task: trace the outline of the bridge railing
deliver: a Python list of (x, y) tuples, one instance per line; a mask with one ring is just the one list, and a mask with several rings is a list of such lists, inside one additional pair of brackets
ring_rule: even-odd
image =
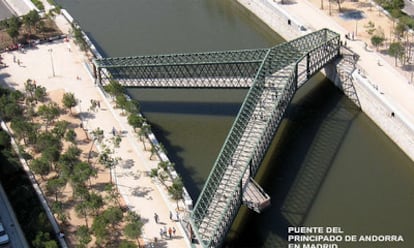
[[(307, 78), (316, 71), (323, 67), (325, 63), (337, 55), (335, 48), (339, 48), (339, 36), (335, 33), (328, 30), (320, 30), (317, 34), (313, 33), (288, 43), (270, 49), (263, 62), (256, 77), (253, 85), (250, 89), (239, 113), (232, 127), (200, 196), (191, 215), (193, 222), (197, 229), (202, 219), (208, 214), (207, 210), (214, 197), (214, 194), (220, 185), (221, 180), (228, 165), (231, 164), (231, 158), (236, 150), (241, 138), (264, 89), (266, 77), (288, 66), (292, 66), (291, 75), (288, 77), (286, 97), (283, 104), (285, 109), (296, 89), (297, 79), (297, 65), (307, 55)], [(222, 213), (220, 219), (213, 235), (209, 237), (202, 237), (202, 234), (198, 234), (206, 246), (209, 247), (222, 242), (222, 235), (228, 231), (222, 228), (229, 228), (232, 220), (236, 214), (233, 210), (238, 208), (241, 204), (241, 198), (236, 197), (242, 188), (242, 184), (240, 188), (235, 186), (232, 195), (238, 199), (228, 199), (225, 209)], [(276, 108), (274, 114), (278, 114), (276, 122), (272, 124), (276, 130), (283, 115)], [(240, 182), (242, 182), (243, 175), (249, 167), (249, 163), (245, 164), (239, 177)], [(313, 59), (319, 59), (323, 61), (322, 63), (313, 62)], [(335, 44), (336, 39), (338, 46), (331, 44)], [(254, 171), (258, 170), (258, 164)], [(228, 215), (233, 212), (235, 215)]]

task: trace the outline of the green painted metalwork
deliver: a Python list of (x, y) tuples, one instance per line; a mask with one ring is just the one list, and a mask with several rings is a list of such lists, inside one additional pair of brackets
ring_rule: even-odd
[[(225, 83), (231, 87), (246, 87), (247, 82), (249, 87), (248, 93), (237, 116), (190, 216), (192, 231), (203, 247), (220, 247), (242, 203), (242, 196), (246, 176), (253, 177), (256, 173), (271, 141), (296, 90), (324, 66), (339, 55), (340, 47), (340, 35), (327, 29), (322, 29), (289, 42), (283, 43), (269, 49), (246, 50), (204, 53), (98, 59), (94, 61), (100, 75), (104, 75), (105, 80), (116, 79), (138, 80), (142, 87), (221, 87)], [(174, 81), (181, 81), (180, 85)]]

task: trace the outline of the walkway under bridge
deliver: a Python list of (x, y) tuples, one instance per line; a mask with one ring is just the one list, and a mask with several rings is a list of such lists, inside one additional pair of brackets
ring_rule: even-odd
[(219, 87), (248, 87), (249, 91), (236, 118), (199, 197), (190, 215), (191, 233), (201, 247), (220, 247), (241, 205), (245, 204), (250, 208), (259, 212), (270, 203), (269, 197), (252, 179), (256, 173), (290, 102), (297, 89), (322, 68), (340, 55), (340, 35), (326, 28), (268, 49), (263, 49), (202, 53), (98, 59), (94, 61), (96, 78), (103, 85), (114, 79), (126, 86), (145, 87), (188, 87), (210, 88)]

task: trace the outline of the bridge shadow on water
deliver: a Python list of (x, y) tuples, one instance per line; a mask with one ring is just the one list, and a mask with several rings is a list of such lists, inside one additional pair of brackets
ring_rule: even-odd
[(225, 247), (287, 247), (287, 227), (292, 226), (301, 226), (304, 222), (339, 150), (354, 120), (361, 111), (354, 105), (336, 88), (328, 80), (322, 82), (310, 82), (298, 91), (288, 109), (284, 120), (278, 131), (257, 175), (256, 179), (272, 197), (272, 206), (263, 213), (258, 215), (242, 207), (231, 229)]
[(207, 102), (169, 102), (167, 105), (165, 102), (153, 101), (140, 101), (141, 105), (145, 106), (145, 112), (157, 113), (188, 114), (206, 115), (223, 116), (235, 116), (238, 112), (241, 106), (241, 103), (229, 103)]
[[(188, 148), (177, 145), (176, 141), (172, 140), (170, 131), (164, 126), (170, 123), (163, 123), (151, 122), (152, 129), (157, 138), (164, 146), (168, 152), (168, 156), (175, 165), (175, 169), (182, 178), (189, 193), (195, 203), (204, 183), (206, 179), (200, 172), (200, 167), (208, 167), (201, 170), (207, 170), (211, 169), (227, 133), (225, 133), (220, 144), (218, 144), (216, 150), (206, 149), (200, 149), (204, 153), (209, 153), (210, 155), (205, 157), (203, 162), (196, 165), (189, 164), (181, 154), (185, 153)], [(234, 119), (238, 112), (241, 106), (242, 102), (215, 102), (217, 101), (206, 102), (188, 101), (184, 102), (179, 100), (166, 102), (162, 101), (140, 100), (144, 115), (150, 115), (154, 114), (159, 115), (165, 114), (175, 116), (174, 118), (182, 118), (182, 115), (190, 116), (189, 122), (194, 122), (194, 116), (199, 116), (228, 117)], [(210, 122), (206, 122), (201, 126), (205, 125), (206, 133), (211, 133), (210, 129), (214, 129)], [(193, 139), (203, 139), (204, 134), (194, 134)], [(201, 140), (196, 145), (201, 146), (209, 141)], [(212, 125), (228, 125), (222, 124), (219, 120)], [(187, 130), (186, 133), (191, 133), (193, 130)], [(197, 121), (194, 125), (201, 125)], [(213, 135), (217, 135), (215, 131)], [(189, 126), (189, 123), (184, 124)]]

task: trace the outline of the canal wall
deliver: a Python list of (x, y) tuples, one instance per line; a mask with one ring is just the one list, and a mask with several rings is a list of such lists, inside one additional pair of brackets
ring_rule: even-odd
[[(367, 76), (362, 67), (357, 67), (350, 75), (349, 81), (345, 80), (337, 73), (342, 70), (341, 65), (332, 63), (324, 68), (322, 72), (355, 103), (360, 107), (362, 111), (370, 117), (400, 148), (403, 151), (414, 161), (414, 125), (405, 117), (408, 113), (402, 113), (400, 109), (386, 99), (378, 88), (378, 84)], [(243, 6), (254, 14), (277, 33), (287, 40), (291, 40), (314, 30), (314, 27), (305, 27), (302, 23), (299, 17), (295, 17), (291, 15), (278, 6), (278, 4), (271, 0), (236, 0)], [(353, 91), (344, 91), (345, 88), (349, 89), (349, 82), (353, 85)]]
[[(396, 143), (403, 152), (414, 161), (414, 128), (413, 124), (405, 118), (405, 114), (397, 107), (386, 99), (376, 83), (367, 76), (362, 68), (358, 66), (349, 74), (346, 81), (339, 73), (343, 66), (340, 64), (332, 63), (325, 67), (325, 73), (330, 80), (340, 89), (372, 120), (376, 123), (383, 132)], [(350, 87), (352, 87), (352, 90), (344, 90)]]
[(313, 31), (311, 27), (305, 27), (300, 19), (291, 15), (287, 12), (281, 8), (274, 2), (270, 0), (237, 0), (240, 4), (250, 11), (260, 19), (273, 30), (287, 40), (291, 40), (297, 38)]

